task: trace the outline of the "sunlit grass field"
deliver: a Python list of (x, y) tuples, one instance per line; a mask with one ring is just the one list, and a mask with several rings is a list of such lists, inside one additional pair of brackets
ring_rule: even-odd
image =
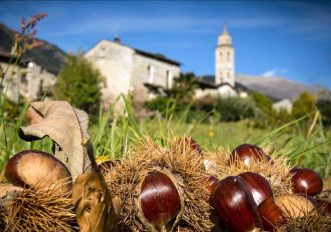
[[(134, 148), (138, 141), (148, 136), (164, 144), (171, 138), (187, 136), (194, 138), (204, 150), (213, 151), (221, 146), (230, 150), (243, 143), (250, 143), (257, 144), (261, 146), (271, 145), (276, 155), (283, 155), (288, 158), (292, 165), (314, 169), (322, 176), (327, 177), (331, 175), (331, 130), (323, 127), (320, 121), (318, 113), (294, 121), (288, 124), (279, 126), (271, 129), (264, 129), (254, 128), (249, 121), (230, 122), (210, 121), (205, 122), (195, 121), (187, 123), (184, 114), (166, 118), (159, 116), (149, 119), (142, 119), (138, 120), (134, 117), (131, 105), (127, 102), (124, 114), (114, 115), (111, 108), (106, 112), (101, 110), (98, 118), (94, 123), (90, 124), (89, 131), (90, 137), (94, 150), (95, 156), (105, 159), (123, 159), (130, 155), (130, 151)], [(21, 115), (13, 122), (6, 123), (6, 137), (2, 127), (0, 131), (0, 143), (1, 149), (0, 170), (2, 170), (8, 157), (20, 151), (28, 149), (36, 149), (48, 152), (52, 152), (52, 142), (49, 138), (45, 138), (39, 141), (29, 142), (25, 142), (18, 137), (18, 128), (26, 123), (24, 120), (24, 109)], [(306, 122), (307, 117), (313, 118)]]

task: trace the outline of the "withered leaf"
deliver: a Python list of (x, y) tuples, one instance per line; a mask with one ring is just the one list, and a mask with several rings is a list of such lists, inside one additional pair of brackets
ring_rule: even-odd
[(27, 118), (31, 124), (29, 126), (20, 128), (20, 137), (25, 140), (29, 141), (36, 138), (40, 139), (46, 136), (49, 136), (55, 144), (55, 156), (65, 164), (69, 169), (74, 180), (81, 174), (90, 163), (90, 162), (87, 152), (87, 148), (90, 144), (89, 137), (87, 132), (88, 122), (88, 114), (84, 111), (73, 108), (67, 101), (48, 101), (46, 102), (33, 102), (31, 103), (27, 113)]
[(109, 192), (106, 186), (103, 181), (97, 173), (94, 172), (90, 173), (85, 173), (81, 175), (77, 178), (75, 183), (73, 187), (72, 197), (75, 208), (77, 220), (81, 232), (113, 232), (117, 231), (118, 216), (113, 205)]

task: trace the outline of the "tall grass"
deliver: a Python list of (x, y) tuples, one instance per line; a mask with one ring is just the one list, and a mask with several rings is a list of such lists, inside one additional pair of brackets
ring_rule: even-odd
[[(208, 120), (202, 120), (209, 115), (202, 116), (199, 120), (187, 123), (190, 111), (186, 110), (177, 115), (172, 114), (171, 108), (165, 118), (156, 113), (155, 117), (151, 119), (142, 119), (138, 120), (134, 115), (133, 107), (130, 101), (121, 94), (108, 109), (101, 108), (99, 113), (97, 122), (91, 125), (89, 129), (91, 140), (96, 156), (105, 159), (122, 159), (127, 157), (138, 142), (146, 136), (148, 136), (164, 144), (171, 138), (175, 136), (190, 136), (197, 140), (202, 147), (207, 150), (212, 150), (220, 146), (229, 148), (230, 150), (242, 143), (253, 143), (261, 145), (271, 144), (277, 155), (284, 155), (290, 160), (291, 164), (314, 169), (321, 175), (326, 177), (331, 175), (331, 133), (323, 127), (319, 113), (311, 114), (269, 131), (251, 127), (247, 121), (233, 122), (223, 122)], [(3, 133), (0, 133), (0, 145), (1, 149), (0, 164), (0, 170), (2, 170), (7, 159), (12, 155), (22, 150), (29, 149), (36, 149), (51, 152), (52, 143), (50, 139), (46, 138), (35, 142), (25, 142), (21, 140), (18, 135), (18, 128), (24, 124), (24, 116), (27, 105), (27, 103), (15, 122), (9, 123), (8, 130), (7, 149), (5, 149), (5, 142)], [(120, 112), (115, 112), (116, 104), (123, 103), (123, 110)], [(307, 122), (307, 118), (312, 119)]]

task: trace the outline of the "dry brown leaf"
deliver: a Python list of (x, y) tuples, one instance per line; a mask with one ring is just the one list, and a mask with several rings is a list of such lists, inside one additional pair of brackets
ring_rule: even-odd
[(73, 187), (72, 197), (75, 208), (77, 220), (81, 232), (113, 232), (117, 231), (118, 216), (115, 210), (109, 193), (107, 188), (104, 184), (100, 178), (97, 173), (84, 173), (78, 177)]
[(55, 143), (55, 156), (65, 164), (69, 169), (74, 180), (81, 174), (90, 163), (90, 160), (88, 156), (88, 147), (90, 146), (89, 137), (87, 132), (88, 122), (88, 116), (86, 112), (73, 108), (68, 102), (62, 101), (49, 101), (45, 102), (32, 102), (29, 108), (27, 116), (31, 125), (20, 128), (20, 137), (25, 140), (29, 141), (33, 139), (40, 139), (48, 135)]

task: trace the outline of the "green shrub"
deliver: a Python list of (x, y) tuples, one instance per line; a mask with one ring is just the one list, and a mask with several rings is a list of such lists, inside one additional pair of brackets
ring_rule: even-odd
[(25, 98), (21, 96), (18, 102), (14, 102), (6, 98), (3, 102), (4, 102), (3, 108), (4, 112), (4, 116), (6, 120), (6, 121), (15, 123), (17, 119), (22, 113), (27, 103)]
[(319, 99), (316, 104), (316, 105), (322, 116), (322, 119), (323, 125), (328, 126), (330, 126), (331, 124), (331, 100), (329, 99)]
[(78, 108), (86, 111), (92, 117), (97, 115), (99, 111), (100, 102), (101, 96), (100, 87), (102, 80), (101, 74), (97, 69), (93, 68), (92, 64), (85, 59), (81, 53), (77, 55), (69, 55), (65, 64), (60, 73), (57, 84), (55, 85), (54, 92), (55, 98), (61, 100), (66, 100), (74, 106)]
[(300, 118), (315, 111), (316, 111), (316, 101), (315, 97), (307, 92), (303, 92), (295, 102), (293, 103), (292, 114), (294, 117), (295, 118)]
[(272, 107), (272, 103), (271, 99), (270, 99), (266, 96), (260, 93), (256, 92), (252, 92), (250, 95), (253, 100), (255, 103), (256, 107), (257, 107), (263, 111), (263, 112), (269, 116), (275, 115)]
[(222, 121), (238, 121), (242, 119), (251, 118), (254, 116), (255, 112), (255, 108), (254, 104), (250, 99), (246, 99), (235, 97), (231, 98), (222, 98), (217, 101), (216, 111), (220, 114), (221, 120)]

